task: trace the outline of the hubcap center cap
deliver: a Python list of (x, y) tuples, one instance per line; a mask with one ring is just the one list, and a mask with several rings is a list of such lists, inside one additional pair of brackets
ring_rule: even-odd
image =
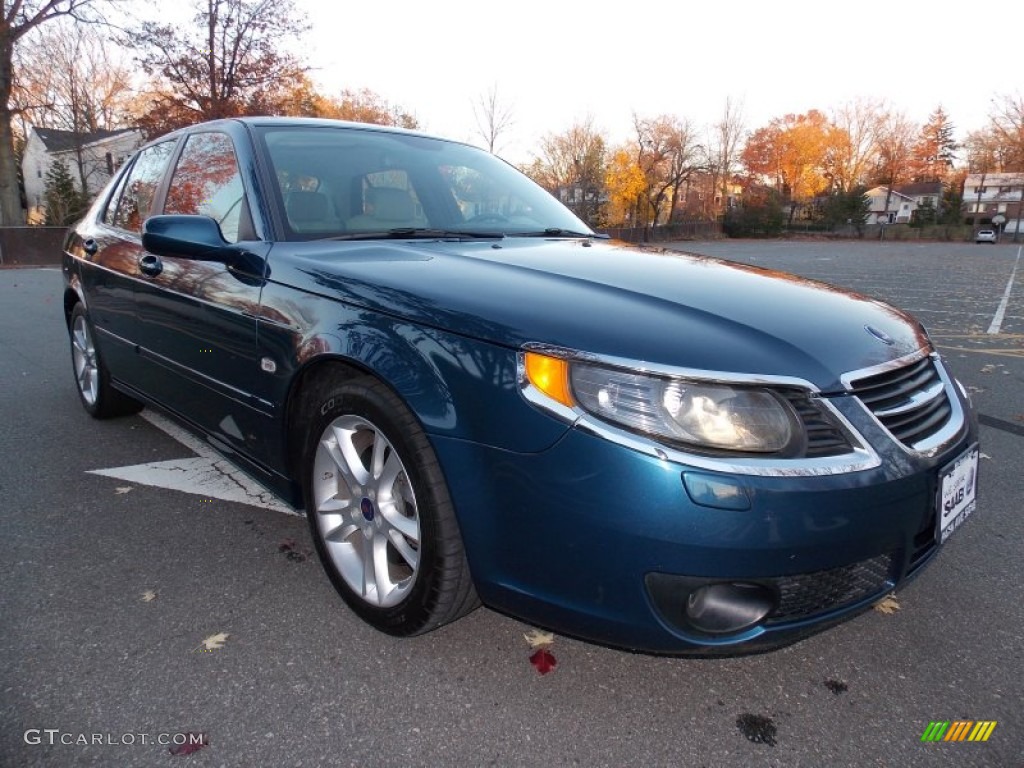
[(365, 520), (369, 522), (373, 522), (375, 515), (375, 506), (372, 500), (366, 497), (361, 500), (360, 509)]

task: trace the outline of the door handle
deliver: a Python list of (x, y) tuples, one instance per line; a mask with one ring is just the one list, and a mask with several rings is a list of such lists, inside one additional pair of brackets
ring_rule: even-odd
[(162, 272), (163, 266), (159, 257), (148, 253), (140, 257), (138, 263), (140, 271), (147, 276), (154, 277), (158, 275)]

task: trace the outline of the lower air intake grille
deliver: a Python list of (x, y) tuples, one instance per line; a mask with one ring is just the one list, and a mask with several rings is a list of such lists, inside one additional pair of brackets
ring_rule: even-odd
[(886, 589), (891, 576), (893, 557), (889, 553), (846, 566), (825, 571), (783, 577), (772, 579), (780, 595), (778, 607), (768, 616), (767, 624), (801, 619), (847, 606), (880, 593)]

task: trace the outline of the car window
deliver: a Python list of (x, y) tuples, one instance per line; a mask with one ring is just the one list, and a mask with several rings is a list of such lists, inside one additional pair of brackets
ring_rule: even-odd
[(429, 224), (414, 186), (405, 170), (386, 170), (367, 174), (362, 177), (358, 186), (358, 193), (356, 201), (356, 215), (348, 219), (347, 226), (349, 230), (372, 230), (389, 229), (395, 227), (425, 227)]
[(344, 234), (348, 238), (413, 228), (456, 229), (469, 232), (534, 233), (554, 229), (588, 232), (588, 227), (538, 185), (506, 163), (484, 151), (466, 145), (402, 133), (314, 126), (269, 126), (259, 130), (277, 186), (279, 208), (288, 239), (306, 239)]
[(228, 242), (238, 242), (239, 228), (244, 201), (244, 190), (231, 140), (225, 133), (194, 133), (189, 136), (171, 177), (164, 212), (170, 214), (196, 214), (209, 216), (218, 222), (223, 236)]
[(108, 225), (134, 232), (141, 232), (143, 220), (149, 216), (156, 189), (165, 171), (177, 140), (168, 140), (149, 147), (140, 152), (124, 180), (110, 202), (102, 220)]
[(522, 196), (517, 188), (497, 183), (478, 169), (462, 165), (444, 165), (439, 168), (440, 174), (451, 191), (465, 223), (502, 224), (511, 229), (533, 229), (545, 226), (543, 219), (536, 213), (530, 200)]

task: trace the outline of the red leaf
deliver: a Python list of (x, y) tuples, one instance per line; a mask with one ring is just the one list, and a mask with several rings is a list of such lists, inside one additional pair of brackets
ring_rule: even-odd
[[(169, 748), (170, 754), (174, 756), (188, 756), (198, 751), (209, 744), (207, 734), (189, 733), (177, 734), (188, 738), (181, 744), (175, 744)], [(201, 737), (197, 739), (193, 737)]]
[(545, 648), (541, 648), (531, 655), (529, 659), (531, 663), (538, 671), (541, 675), (545, 675), (554, 669), (557, 665), (557, 661), (553, 654)]

